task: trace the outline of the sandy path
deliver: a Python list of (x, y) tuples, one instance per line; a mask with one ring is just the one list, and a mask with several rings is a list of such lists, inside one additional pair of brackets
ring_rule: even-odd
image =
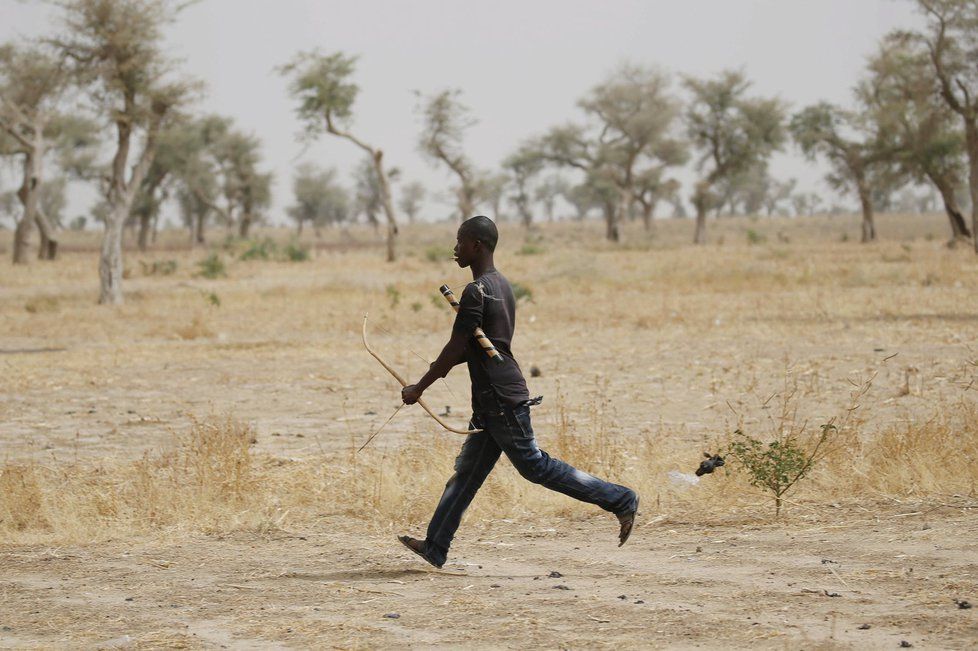
[(0, 644), (4, 647), (67, 645), (140, 646), (179, 645), (212, 648), (359, 646), (553, 648), (721, 647), (734, 648), (896, 648), (904, 639), (918, 648), (965, 649), (978, 645), (978, 609), (959, 609), (954, 600), (978, 601), (978, 518), (972, 511), (905, 504), (876, 509), (842, 507), (793, 513), (790, 525), (683, 522), (674, 518), (647, 518), (626, 548), (615, 548), (613, 522), (601, 515), (534, 523), (532, 516), (495, 523), (465, 523), (450, 562), (438, 572), (400, 548), (389, 531), (365, 533), (347, 521), (331, 521), (309, 530), (214, 537), (201, 536), (135, 544), (111, 543), (94, 547), (20, 547), (0, 554)]

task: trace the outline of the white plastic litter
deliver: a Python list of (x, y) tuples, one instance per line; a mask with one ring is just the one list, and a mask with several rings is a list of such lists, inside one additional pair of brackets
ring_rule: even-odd
[(684, 473), (674, 470), (668, 472), (669, 479), (675, 484), (681, 485), (697, 485), (701, 479), (692, 473)]

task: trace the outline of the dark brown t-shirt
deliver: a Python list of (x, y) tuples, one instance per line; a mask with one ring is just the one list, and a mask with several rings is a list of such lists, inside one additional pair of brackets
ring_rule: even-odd
[[(529, 398), (528, 390), (522, 372), (511, 351), (511, 344), (514, 331), (516, 303), (510, 283), (497, 271), (493, 270), (484, 274), (466, 286), (459, 301), (460, 306), (453, 329), (470, 335), (464, 352), (472, 384), (472, 408), (477, 412), (492, 409), (491, 395), (504, 405), (513, 406)], [(472, 335), (476, 327), (480, 326), (505, 361), (501, 364), (491, 359)]]

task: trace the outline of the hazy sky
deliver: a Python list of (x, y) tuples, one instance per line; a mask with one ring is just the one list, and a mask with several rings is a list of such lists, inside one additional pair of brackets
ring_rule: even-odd
[[(344, 183), (361, 155), (353, 145), (328, 136), (306, 149), (296, 139), (299, 128), (284, 80), (273, 69), (304, 49), (338, 50), (360, 56), (355, 77), (362, 90), (355, 106), (354, 133), (384, 149), (388, 163), (402, 168), (404, 180), (420, 180), (432, 191), (444, 193), (453, 180), (446, 171), (428, 165), (416, 148), (420, 124), (413, 90), (429, 93), (448, 87), (459, 88), (478, 123), (467, 133), (466, 150), (480, 168), (494, 168), (523, 139), (581, 115), (574, 104), (589, 89), (624, 61), (656, 65), (675, 74), (710, 75), (729, 67), (743, 68), (754, 83), (754, 93), (780, 96), (795, 109), (822, 99), (845, 104), (879, 38), (890, 29), (918, 25), (921, 21), (910, 0), (482, 0), (388, 0), (205, 0), (185, 10), (167, 33), (169, 51), (183, 60), (183, 70), (205, 82), (208, 90), (200, 110), (228, 115), (262, 139), (267, 167), (275, 173), (273, 220), (284, 220), (284, 209), (291, 201), (292, 172), (301, 160), (339, 168)], [(54, 27), (53, 10), (42, 3), (0, 0), (0, 41), (47, 32)], [(828, 193), (820, 179), (822, 170), (807, 163), (791, 148), (773, 161), (771, 172), (777, 178), (798, 177), (802, 189)], [(90, 194), (74, 190), (67, 218), (83, 213)], [(450, 210), (445, 202), (428, 202), (426, 217), (440, 218)]]

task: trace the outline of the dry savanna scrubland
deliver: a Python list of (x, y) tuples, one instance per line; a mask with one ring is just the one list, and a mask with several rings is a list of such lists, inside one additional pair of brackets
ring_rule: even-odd
[[(444, 431), (417, 407), (402, 408), (363, 453), (355, 450), (387, 420), (399, 403), (399, 386), (361, 347), (360, 324), (368, 311), (371, 344), (405, 375), (417, 379), (446, 337), (453, 314), (436, 289), (444, 282), (460, 290), (469, 277), (449, 259), (454, 225), (405, 226), (398, 263), (384, 263), (382, 240), (369, 229), (306, 234), (311, 259), (298, 262), (210, 233), (213, 249), (188, 249), (183, 232), (164, 232), (151, 253), (126, 252), (125, 306), (97, 306), (97, 233), (68, 234), (60, 261), (0, 269), (0, 647), (183, 647), (690, 648), (973, 648), (977, 643), (978, 559), (978, 259), (967, 247), (947, 249), (942, 216), (881, 215), (879, 244), (859, 245), (856, 217), (712, 221), (708, 246), (689, 247), (690, 221), (662, 220), (651, 234), (630, 223), (619, 246), (606, 243), (599, 223), (544, 224), (530, 234), (505, 224), (496, 263), (521, 292), (514, 350), (542, 403), (533, 413), (540, 447), (583, 468), (640, 490), (643, 505), (632, 540), (619, 550), (614, 517), (523, 481), (503, 459), (468, 512), (445, 569), (434, 570), (399, 547), (395, 533), (421, 534), (448, 475), (461, 437)], [(810, 473), (787, 492), (778, 518), (771, 498), (735, 460), (693, 486), (672, 474), (694, 470), (705, 452), (725, 451), (739, 431), (762, 442), (787, 438), (808, 450), (827, 423), (833, 425)], [(426, 400), (460, 428), (467, 422), (468, 380), (461, 367), (426, 393)], [(201, 262), (212, 252), (223, 262), (225, 276), (204, 277)], [(290, 233), (263, 232), (283, 251)]]

